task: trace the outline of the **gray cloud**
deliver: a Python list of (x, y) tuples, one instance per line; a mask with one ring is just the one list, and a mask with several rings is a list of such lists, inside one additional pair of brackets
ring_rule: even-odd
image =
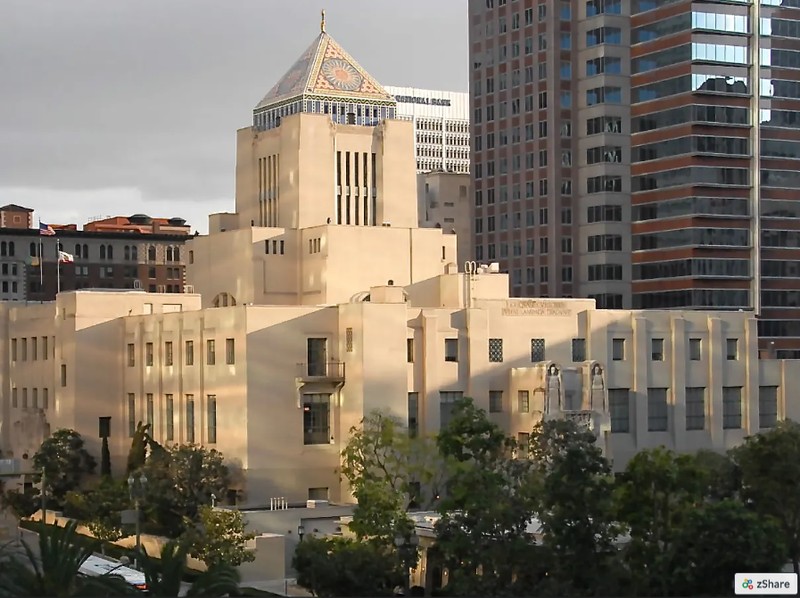
[[(320, 2), (300, 0), (5, 0), (0, 5), (0, 183), (5, 188), (68, 190), (139, 188), (144, 201), (154, 203), (153, 213), (170, 212), (169, 201), (219, 202), (220, 197), (233, 197), (235, 129), (248, 125), (252, 108), (318, 34)], [(337, 0), (327, 5), (328, 30), (380, 83), (459, 90), (468, 88), (466, 0)]]

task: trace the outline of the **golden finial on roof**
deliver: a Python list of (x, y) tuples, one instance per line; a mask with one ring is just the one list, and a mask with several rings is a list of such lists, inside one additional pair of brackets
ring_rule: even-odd
[(325, 11), (324, 8), (321, 12), (321, 25), (320, 25), (322, 34), (323, 33), (325, 33), (326, 26), (325, 17)]

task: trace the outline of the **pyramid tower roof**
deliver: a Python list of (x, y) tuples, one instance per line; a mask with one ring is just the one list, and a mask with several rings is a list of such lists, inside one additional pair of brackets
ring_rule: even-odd
[(255, 112), (273, 105), (280, 104), (289, 99), (307, 96), (336, 100), (357, 100), (378, 103), (384, 102), (395, 103), (394, 96), (386, 91), (380, 84), (325, 31), (324, 13), (320, 34), (294, 64), (264, 97), (255, 108)]

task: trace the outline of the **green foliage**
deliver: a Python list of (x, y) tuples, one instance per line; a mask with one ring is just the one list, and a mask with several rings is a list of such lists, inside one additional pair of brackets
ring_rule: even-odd
[(217, 509), (207, 505), (201, 507), (199, 513), (199, 528), (189, 528), (186, 533), (191, 556), (202, 560), (209, 568), (225, 564), (236, 568), (244, 562), (251, 562), (255, 560), (254, 551), (246, 549), (246, 544), (255, 538), (255, 534), (246, 532), (244, 519), (240, 511), (231, 509)]
[(125, 483), (108, 477), (102, 477), (95, 486), (82, 492), (71, 492), (67, 494), (65, 501), (64, 514), (85, 522), (96, 538), (103, 541), (114, 541), (122, 537), (121, 516), (121, 511), (129, 508), (129, 494)]
[(144, 467), (147, 457), (148, 442), (150, 438), (149, 434), (150, 424), (144, 425), (142, 421), (139, 421), (133, 434), (128, 456), (126, 473), (129, 474), (136, 471)]
[(11, 555), (4, 564), (3, 573), (0, 577), (0, 596), (50, 596), (59, 597), (86, 596), (115, 596), (136, 595), (136, 591), (119, 577), (111, 575), (94, 578), (83, 577), (78, 574), (81, 565), (94, 551), (98, 545), (79, 541), (75, 523), (70, 523), (65, 527), (43, 526), (39, 533), (38, 545), (35, 549), (24, 542), (22, 555)]
[(174, 538), (178, 537), (186, 530), (186, 521), (193, 522), (197, 521), (200, 507), (211, 503), (211, 495), (225, 496), (230, 482), (230, 474), (221, 452), (196, 445), (187, 444), (174, 446), (168, 450), (152, 450), (142, 471), (146, 474), (148, 481), (146, 488), (146, 496), (142, 503), (149, 518), (158, 526), (159, 530)]
[[(412, 437), (398, 419), (380, 412), (374, 412), (361, 421), (360, 427), (352, 427), (350, 440), (342, 453), (341, 473), (349, 483), (353, 494), (358, 502), (350, 528), (359, 538), (370, 538), (390, 544), (396, 533), (410, 527), (406, 513), (413, 499), (426, 506), (438, 493), (438, 475), (441, 471), (437, 459), (436, 446), (430, 438)], [(423, 491), (418, 494), (416, 484)]]
[(309, 537), (299, 544), (295, 553), (292, 565), (296, 572), (298, 584), (310, 590), (316, 596), (323, 598), (339, 596), (357, 597), (364, 596), (391, 596), (395, 587), (403, 584), (403, 578), (398, 566), (397, 557), (389, 550), (375, 542), (362, 542), (341, 538), (324, 538), (320, 539)]
[(41, 498), (38, 488), (32, 488), (26, 491), (14, 489), (3, 492), (0, 496), (0, 504), (3, 508), (11, 511), (17, 519), (21, 519), (29, 517), (41, 508)]
[(742, 445), (731, 451), (732, 458), (741, 471), (741, 492), (744, 499), (749, 501), (754, 509), (763, 516), (773, 518), (779, 525), (788, 556), (793, 563), (795, 573), (800, 573), (800, 424), (790, 421), (779, 422), (776, 428), (764, 433), (748, 437)]
[(102, 476), (111, 476), (111, 461), (109, 445), (107, 437), (103, 437), (101, 447), (101, 470), (100, 472)]
[(79, 433), (70, 429), (59, 429), (44, 441), (33, 458), (33, 466), (40, 471), (44, 470), (47, 493), (59, 507), (63, 505), (67, 493), (78, 488), (85, 477), (94, 472), (96, 465), (95, 459), (84, 447), (84, 441)]

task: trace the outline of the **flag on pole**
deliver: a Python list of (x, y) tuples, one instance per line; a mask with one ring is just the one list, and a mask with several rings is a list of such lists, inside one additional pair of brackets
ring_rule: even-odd
[(57, 235), (55, 231), (51, 226), (40, 221), (39, 224), (39, 234), (45, 236), (52, 236)]
[(63, 251), (59, 251), (58, 254), (58, 259), (59, 263), (74, 263), (74, 256), (71, 254), (67, 253)]

